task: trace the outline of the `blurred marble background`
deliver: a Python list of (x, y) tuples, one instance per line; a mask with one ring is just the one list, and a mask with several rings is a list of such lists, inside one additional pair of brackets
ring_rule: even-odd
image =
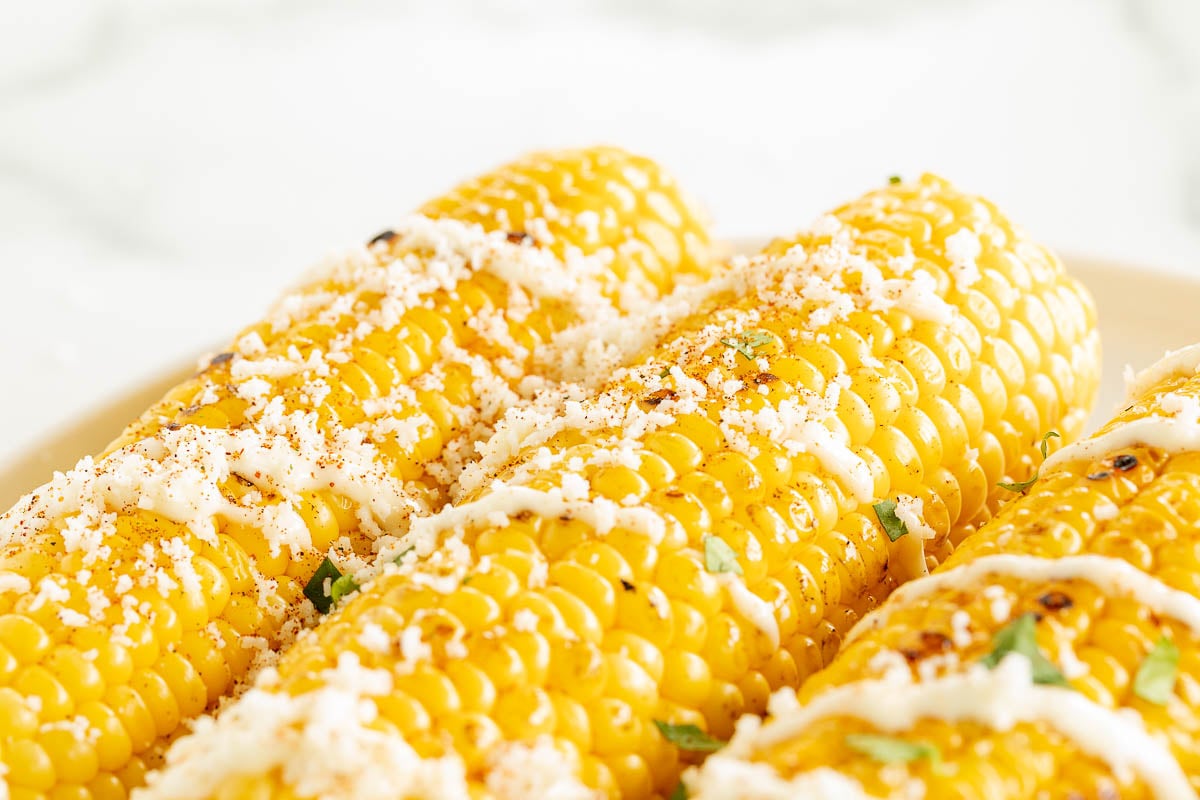
[(258, 314), (283, 284), (322, 253), (369, 236), (424, 198), (521, 150), (610, 140), (664, 160), (706, 204), (727, 236), (783, 232), (892, 174), (932, 169), (991, 196), (1035, 234), (1064, 251), (1124, 261), (1148, 269), (1200, 271), (1200, 1), (1188, 0), (556, 0), (409, 2), (352, 0), (0, 0), (0, 356), (3, 360), (0, 462), (106, 396), (212, 346)]

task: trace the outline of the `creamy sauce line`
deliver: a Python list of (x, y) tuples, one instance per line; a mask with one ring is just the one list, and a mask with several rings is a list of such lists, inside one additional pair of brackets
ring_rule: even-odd
[(966, 565), (934, 574), (900, 587), (884, 605), (867, 615), (851, 631), (846, 640), (847, 644), (869, 630), (875, 630), (887, 624), (892, 604), (911, 602), (928, 597), (944, 590), (977, 590), (989, 576), (1006, 575), (1034, 582), (1062, 580), (1083, 580), (1107, 592), (1118, 591), (1128, 594), (1157, 615), (1176, 619), (1200, 636), (1200, 600), (1185, 592), (1171, 588), (1159, 580), (1123, 560), (1111, 557), (1089, 554), (1050, 559), (1029, 555), (997, 554), (982, 557)]

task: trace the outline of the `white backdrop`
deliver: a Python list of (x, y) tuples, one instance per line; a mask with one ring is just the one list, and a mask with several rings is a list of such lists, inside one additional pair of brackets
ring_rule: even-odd
[(1190, 0), (997, 0), (904, 2), (879, 0), (651, 0), (387, 3), (366, 0), (138, 2), (0, 0), (0, 357), (3, 361), (0, 461), (104, 396), (212, 345), (257, 315), (278, 289), (323, 252), (371, 235), (394, 217), (459, 179), (533, 147), (606, 141), (645, 151), (670, 165), (729, 235), (785, 232), (891, 174), (933, 170), (992, 197), (1035, 234), (1060, 248), (1165, 269), (1196, 270), (1200, 259), (1200, 2)]

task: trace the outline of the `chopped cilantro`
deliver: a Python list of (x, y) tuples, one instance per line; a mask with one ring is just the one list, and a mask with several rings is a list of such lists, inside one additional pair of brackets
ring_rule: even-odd
[(1032, 669), (1032, 679), (1035, 684), (1053, 685), (1070, 688), (1070, 684), (1057, 666), (1047, 659), (1038, 646), (1036, 640), (1036, 630), (1037, 616), (1031, 612), (1021, 615), (997, 632), (992, 641), (993, 650), (980, 661), (990, 669), (996, 667), (1007, 655), (1014, 653), (1024, 656), (1030, 660)]
[(393, 559), (393, 563), (399, 565), (403, 565), (403, 560), (407, 555), (415, 550), (415, 546), (410, 546), (403, 551)]
[(658, 377), (663, 378), (668, 377), (671, 373), (671, 367), (665, 367), (658, 375)]
[(720, 343), (733, 349), (745, 358), (752, 361), (755, 359), (755, 349), (767, 345), (773, 341), (772, 335), (765, 331), (756, 331), (749, 333), (744, 333), (738, 338), (721, 338)]
[(751, 348), (755, 348), (767, 345), (773, 340), (772, 335), (766, 331), (756, 331), (749, 335), (745, 340)]
[(1044, 435), (1040, 444), (1040, 451), (1044, 461), (1048, 457), (1048, 440), (1051, 438), (1061, 438), (1059, 433), (1057, 431), (1051, 430)]
[(689, 724), (676, 725), (655, 719), (654, 723), (664, 738), (681, 750), (697, 752), (714, 752), (722, 748), (725, 743), (714, 739), (695, 725)]
[(336, 604), (347, 595), (357, 591), (360, 587), (351, 575), (342, 575), (332, 582), (330, 589), (330, 595), (331, 605)]
[(889, 184), (893, 185), (901, 183), (902, 179), (899, 175), (890, 175), (888, 179)]
[(688, 793), (684, 781), (679, 781), (669, 797), (668, 800), (688, 800)]
[[(1035, 484), (1040, 478), (1040, 468), (1026, 481), (1016, 482), (998, 482), (996, 486), (1017, 493), (1023, 493)], [(1061, 438), (1057, 431), (1051, 430), (1046, 433), (1042, 438), (1040, 444), (1040, 451), (1044, 461), (1048, 457), (1049, 438)]]
[(748, 344), (740, 340), (729, 338), (721, 338), (720, 343), (732, 348), (747, 359), (754, 360), (754, 351)]
[(334, 602), (332, 594), (326, 594), (325, 583), (326, 579), (330, 581), (330, 592), (337, 581), (343, 577), (341, 572), (338, 568), (327, 556), (320, 564), (312, 577), (305, 586), (304, 593), (318, 611), (323, 614), (328, 613)]
[(1018, 482), (998, 482), (997, 486), (1012, 492), (1021, 493), (1027, 490), (1039, 480), (1039, 476), (1036, 472), (1029, 480)]
[(714, 573), (726, 573), (731, 572), (738, 575), (743, 575), (744, 571), (739, 562), (736, 551), (721, 538), (714, 535), (706, 535), (703, 540), (704, 546), (705, 565), (708, 571)]
[(1176, 680), (1180, 652), (1177, 645), (1166, 637), (1161, 637), (1142, 662), (1136, 674), (1133, 685), (1135, 695), (1148, 702), (1158, 705), (1165, 705), (1173, 693)]
[(882, 763), (909, 762), (927, 758), (933, 761), (940, 761), (940, 751), (935, 745), (922, 741), (908, 741), (900, 738), (875, 734), (848, 734), (845, 738), (846, 745), (852, 749)]
[(890, 541), (894, 542), (909, 533), (906, 525), (896, 514), (897, 503), (892, 500), (885, 500), (873, 505), (876, 516), (882, 526)]

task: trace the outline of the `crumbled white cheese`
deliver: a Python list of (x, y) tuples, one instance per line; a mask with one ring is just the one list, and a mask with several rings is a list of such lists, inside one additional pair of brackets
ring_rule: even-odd
[(936, 531), (923, 520), (923, 500), (907, 495), (899, 495), (896, 499), (895, 515), (905, 526), (909, 534), (918, 536), (921, 540), (930, 540), (936, 537)]
[(1119, 507), (1108, 498), (1102, 498), (1097, 504), (1093, 511), (1093, 515), (1096, 520), (1103, 522), (1115, 519), (1119, 516)]
[(989, 611), (994, 621), (998, 623), (1007, 621), (1011, 615), (1012, 609), (1012, 601), (1006, 589), (999, 585), (991, 585), (984, 588), (981, 594), (989, 603)]
[(383, 655), (391, 650), (392, 642), (384, 629), (378, 623), (368, 623), (363, 627), (358, 636), (358, 641), (367, 651)]
[(421, 629), (414, 625), (410, 625), (401, 632), (399, 639), (399, 646), (402, 662), (406, 667), (410, 667), (418, 663), (428, 661), (432, 658), (432, 647), (423, 640)]
[(972, 636), (970, 623), (971, 621), (969, 613), (965, 610), (959, 609), (952, 614), (950, 619), (952, 636), (951, 637), (952, 642), (956, 648), (963, 648), (969, 645), (972, 640)]
[(588, 788), (579, 781), (579, 759), (556, 747), (552, 739), (544, 737), (531, 744), (523, 743), (508, 744), (499, 749), (486, 773), (485, 784), (492, 798), (500, 800), (602, 800), (603, 793)]
[(976, 233), (968, 228), (962, 228), (945, 239), (945, 253), (951, 263), (949, 270), (958, 292), (963, 293), (980, 280), (982, 276), (976, 261), (982, 253), (982, 244)]
[[(151, 776), (147, 787), (135, 794), (143, 800), (204, 800), (243, 776), (267, 775), (278, 768), (282, 780), (299, 796), (363, 800), (392, 800), (396, 796), (469, 800), (464, 766), (457, 757), (421, 758), (402, 739), (369, 727), (379, 713), (372, 698), (391, 692), (394, 678), (386, 671), (364, 669), (352, 652), (343, 652), (335, 669), (322, 674), (322, 687), (296, 696), (256, 688), (247, 692), (215, 719), (204, 717), (197, 720), (193, 733), (178, 740), (167, 753), (167, 768)], [(269, 675), (260, 679), (260, 683), (271, 684)]]
[(532, 632), (537, 630), (539, 619), (535, 613), (528, 609), (522, 609), (513, 616), (512, 623), (513, 629), (520, 632)]
[(0, 593), (15, 593), (21, 595), (29, 593), (32, 587), (29, 580), (23, 576), (10, 572), (0, 572)]

